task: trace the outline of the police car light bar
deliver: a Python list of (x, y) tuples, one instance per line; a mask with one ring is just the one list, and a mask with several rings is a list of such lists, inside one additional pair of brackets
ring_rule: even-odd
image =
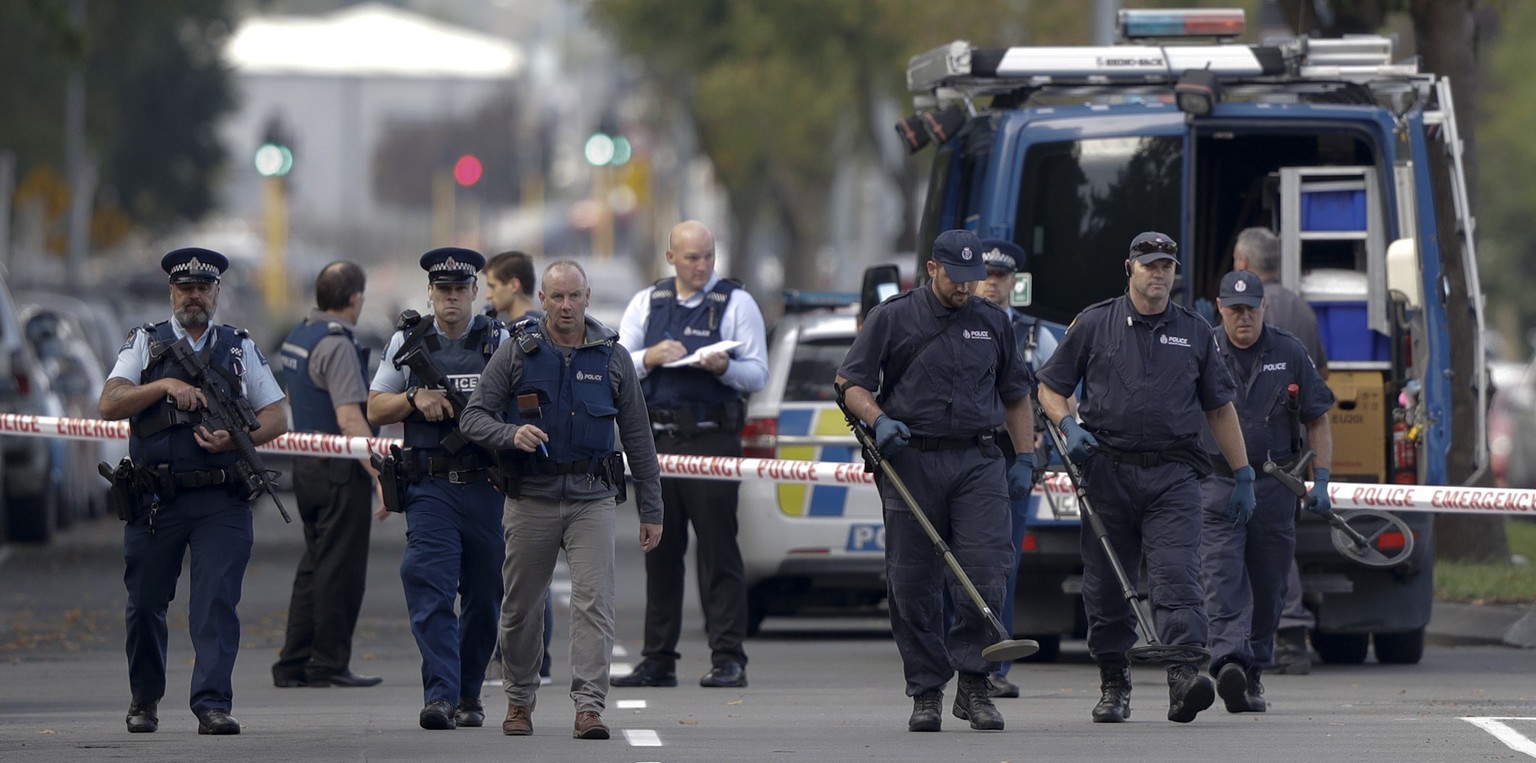
[(1131, 40), (1151, 38), (1195, 37), (1233, 38), (1242, 35), (1245, 30), (1245, 12), (1241, 9), (1169, 9), (1165, 10), (1119, 10), (1117, 17), (1117, 29), (1122, 39)]

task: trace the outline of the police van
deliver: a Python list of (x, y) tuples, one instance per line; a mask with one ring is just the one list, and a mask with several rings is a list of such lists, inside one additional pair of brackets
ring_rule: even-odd
[[(1330, 415), (1335, 442), (1333, 482), (1444, 484), (1487, 465), (1481, 302), (1461, 155), (1449, 83), (1408, 61), (1394, 61), (1391, 38), (1287, 39), (1255, 45), (1230, 42), (1244, 32), (1242, 11), (1120, 11), (1120, 43), (1112, 46), (979, 48), (960, 40), (912, 57), (906, 76), (917, 112), (896, 125), (911, 150), (934, 147), (918, 250), (926, 253), (939, 232), (956, 227), (1017, 242), (1029, 255), (1022, 308), (1060, 332), (1084, 306), (1124, 293), (1126, 244), (1141, 230), (1165, 231), (1181, 245), (1175, 300), (1215, 319), (1214, 300), (1238, 231), (1251, 226), (1269, 227), (1283, 242), (1282, 284), (1310, 301), (1318, 316), (1338, 406)], [(1333, 549), (1327, 524), (1308, 514), (1298, 521), (1298, 555), (1307, 602), (1318, 618), (1313, 644), (1327, 662), (1361, 663), (1373, 639), (1379, 662), (1416, 663), (1420, 657), (1431, 605), (1433, 550), (1431, 514), (1401, 513), (1414, 537), (1413, 552), (1387, 570), (1354, 564)], [(1017, 609), (1067, 625), (1062, 601), (1028, 600), (1022, 586)], [(1375, 541), (1387, 552), (1406, 543), (1402, 532), (1385, 532)], [(1068, 513), (1036, 511), (1032, 516), (1074, 524)], [(1070, 575), (1054, 593), (1072, 592)]]

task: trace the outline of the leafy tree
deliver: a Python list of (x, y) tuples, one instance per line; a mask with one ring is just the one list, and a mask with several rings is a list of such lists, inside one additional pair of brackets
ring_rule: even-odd
[(230, 0), (167, 0), (153, 3), (91, 2), (83, 29), (71, 24), (67, 0), (30, 0), (25, 3), (0, 3), (0, 71), (4, 72), (0, 95), (0, 149), (12, 150), (17, 157), (18, 191), (51, 184), (47, 176), (62, 177), (65, 160), (63, 125), (65, 85), (73, 68), (82, 67), (86, 85), (86, 146), (96, 162), (99, 181), (92, 229), (101, 235), (121, 236), (128, 224), (156, 231), (205, 215), (213, 206), (212, 184), (226, 155), (215, 134), (215, 121), (236, 104), (220, 51), (234, 23)]

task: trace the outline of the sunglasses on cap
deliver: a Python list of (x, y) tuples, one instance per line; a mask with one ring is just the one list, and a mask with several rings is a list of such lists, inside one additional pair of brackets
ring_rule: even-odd
[(1130, 249), (1139, 255), (1162, 253), (1173, 255), (1178, 254), (1178, 246), (1174, 241), (1166, 239), (1154, 239), (1135, 243)]

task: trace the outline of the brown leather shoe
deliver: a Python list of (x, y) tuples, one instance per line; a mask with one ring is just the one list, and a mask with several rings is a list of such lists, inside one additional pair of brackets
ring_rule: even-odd
[(502, 728), (504, 735), (515, 736), (526, 736), (532, 734), (531, 708), (527, 706), (513, 705), (509, 701), (507, 715), (503, 723)]
[(610, 738), (610, 730), (603, 722), (599, 713), (595, 711), (579, 711), (576, 716), (573, 734), (574, 739), (596, 739), (601, 740)]

